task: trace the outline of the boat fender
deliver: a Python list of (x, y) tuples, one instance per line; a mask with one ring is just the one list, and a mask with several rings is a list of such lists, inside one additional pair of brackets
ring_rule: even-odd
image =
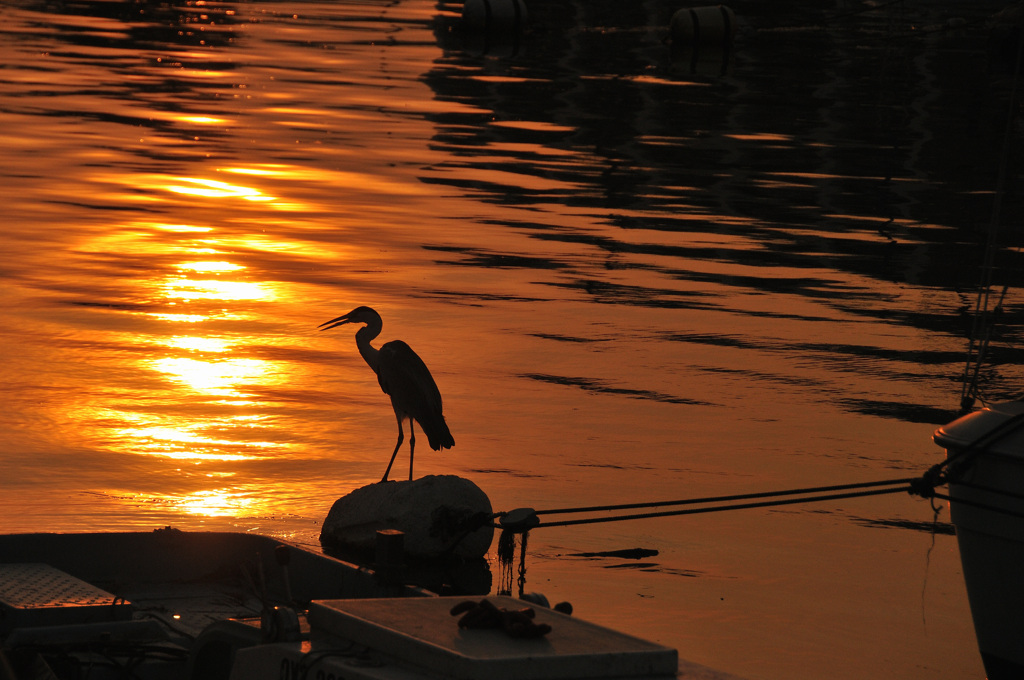
[(519, 53), (527, 23), (527, 9), (524, 0), (466, 0), (463, 6), (462, 23), (466, 50), (472, 54), (480, 56), (513, 57)]
[(544, 594), (535, 592), (521, 594), (519, 599), (529, 602), (536, 605), (542, 606), (546, 608), (550, 608), (550, 604), (548, 599)]
[(535, 592), (520, 594), (520, 599), (536, 605), (545, 607), (566, 615), (571, 615), (574, 610), (570, 602), (560, 602), (551, 607), (548, 599), (544, 594)]
[(728, 72), (733, 56), (733, 48), (736, 26), (735, 16), (731, 9), (724, 5), (680, 9), (672, 16), (669, 29), (670, 33), (671, 57), (673, 63), (687, 73), (715, 76), (724, 75)]
[(540, 522), (535, 510), (532, 508), (519, 508), (502, 514), (499, 520), (499, 525), (503, 529), (519, 533), (527, 531), (538, 526)]

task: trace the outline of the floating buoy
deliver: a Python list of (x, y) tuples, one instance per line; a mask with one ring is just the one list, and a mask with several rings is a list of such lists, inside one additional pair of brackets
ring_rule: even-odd
[(670, 24), (670, 40), (672, 61), (674, 65), (688, 73), (704, 75), (724, 75), (731, 66), (735, 28), (735, 16), (731, 9), (724, 5), (679, 9), (672, 17)]
[(481, 489), (469, 480), (452, 475), (429, 475), (412, 481), (396, 481), (372, 484), (353, 491), (335, 502), (324, 521), (320, 538), (325, 550), (346, 551), (376, 555), (381, 564), (399, 560), (398, 551), (415, 558), (426, 559), (451, 555), (462, 558), (481, 558), (486, 555), (493, 538), (492, 511), (489, 499)]
[(466, 50), (474, 54), (504, 57), (516, 56), (520, 51), (527, 21), (527, 10), (524, 0), (466, 0), (463, 7), (462, 22)]

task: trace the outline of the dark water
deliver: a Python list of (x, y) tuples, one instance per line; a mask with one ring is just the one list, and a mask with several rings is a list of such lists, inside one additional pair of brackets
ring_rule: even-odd
[[(393, 416), (346, 328), (318, 334), (316, 325), (364, 303), (382, 312), (385, 340), (402, 337), (425, 358), (442, 390), (456, 448), (418, 454), (416, 474), (458, 474), (475, 480), (500, 510), (665, 500), (913, 476), (942, 458), (930, 433), (958, 412), (973, 307), (993, 223), (1000, 227), (992, 281), (1011, 286), (979, 382), (987, 399), (1019, 393), (1018, 217), (1012, 45), (1002, 41), (996, 3), (926, 3), (738, 2), (736, 48), (724, 76), (713, 58), (695, 75), (672, 63), (666, 37), (675, 6), (660, 2), (528, 2), (530, 22), (515, 56), (500, 38), (486, 57), (464, 47), (457, 4), (398, 2), (14, 2), (0, 9), (0, 62), (2, 365), (0, 524), (5, 532), (179, 528), (253, 530), (316, 546), (320, 522), (336, 497), (379, 478), (395, 440)], [(527, 588), (572, 601), (580, 615), (680, 648), (681, 657), (752, 678), (982, 678), (948, 512), (902, 494), (775, 509), (537, 530), (531, 537)], [(634, 548), (658, 552), (638, 559), (593, 554)]]

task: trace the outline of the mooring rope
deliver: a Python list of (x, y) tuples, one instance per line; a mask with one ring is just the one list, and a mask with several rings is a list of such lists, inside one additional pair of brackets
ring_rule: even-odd
[[(511, 557), (514, 543), (509, 544), (511, 534), (526, 534), (531, 529), (541, 527), (555, 527), (707, 513), (734, 510), (770, 507), (899, 493), (909, 493), (927, 498), (935, 496), (934, 488), (946, 482), (943, 468), (948, 460), (934, 466), (922, 476), (865, 482), (695, 498), (622, 504), (560, 508), (540, 510), (526, 508), (510, 513), (498, 513), (494, 516), (499, 520), (497, 527), (503, 529), (502, 539), (505, 543), (505, 549), (499, 551)], [(705, 506), (668, 510), (541, 522), (537, 516), (591, 512), (601, 512), (692, 505)]]
[[(607, 511), (713, 503), (719, 503), (781, 496), (808, 495), (814, 493), (832, 492), (871, 487), (901, 485), (911, 485), (918, 477), (900, 479), (793, 489), (778, 491), (752, 493), (677, 500), (611, 505), (540, 510), (535, 511), (535, 515)], [(795, 499), (779, 503), (783, 504), (799, 502), (812, 499)], [(904, 491), (909, 489), (902, 488), (886, 492)], [(545, 523), (544, 526), (552, 526), (554, 523)], [(827, 496), (821, 499), (827, 500)]]
[[(501, 573), (499, 594), (511, 594), (517, 535), (520, 541), (518, 591), (521, 598), (525, 587), (526, 548), (530, 530), (537, 527), (555, 527), (715, 512), (730, 510), (777, 506), (905, 492), (926, 496), (934, 495), (934, 486), (921, 480), (927, 478), (939, 479), (933, 468), (923, 477), (906, 478), (836, 485), (677, 500), (540, 510), (524, 509), (495, 515), (499, 520), (498, 527), (502, 529), (498, 545), (498, 559)], [(705, 505), (700, 507), (548, 522), (541, 523), (537, 516), (570, 513), (593, 512), (653, 508), (684, 505)]]
[[(743, 503), (738, 503), (686, 509), (591, 518), (545, 522), (537, 526), (546, 527), (568, 526), (606, 522), (708, 513), (732, 510), (768, 507), (878, 495), (901, 492), (912, 492), (913, 486), (908, 483), (897, 487), (794, 498), (789, 498)], [(700, 502), (700, 498), (684, 503)], [(796, 490), (781, 493), (795, 493)]]
[[(526, 547), (529, 530), (540, 527), (558, 527), (769, 507), (855, 498), (905, 492), (930, 500), (935, 511), (934, 498), (951, 501), (1007, 515), (1024, 518), (1024, 513), (961, 497), (953, 498), (935, 490), (952, 481), (966, 489), (997, 494), (1024, 501), (1024, 495), (977, 484), (961, 478), (960, 472), (970, 467), (975, 457), (1024, 426), (1024, 412), (1009, 417), (963, 446), (949, 447), (946, 458), (918, 476), (865, 482), (674, 500), (536, 510), (528, 508), (496, 513), (491, 517), (498, 520), (497, 528), (503, 529), (499, 539), (498, 557), (502, 572), (500, 594), (511, 594), (517, 534), (520, 538), (518, 592), (523, 595), (526, 567)], [(539, 515), (548, 515), (633, 510), (692, 505), (704, 506), (679, 509), (543, 522), (539, 519)]]
[[(505, 522), (510, 513), (498, 513), (499, 527), (522, 534), (535, 527), (553, 527), (716, 512), (828, 501), (905, 492), (925, 498), (937, 497), (935, 489), (947, 483), (952, 470), (968, 465), (973, 457), (1024, 425), (1024, 412), (1010, 417), (964, 446), (952, 449), (946, 458), (918, 476), (865, 482), (674, 500), (593, 506), (571, 507), (542, 510), (523, 509), (514, 522)], [(706, 507), (680, 509), (589, 518), (541, 522), (538, 516), (590, 512), (604, 512), (688, 505), (702, 505)]]

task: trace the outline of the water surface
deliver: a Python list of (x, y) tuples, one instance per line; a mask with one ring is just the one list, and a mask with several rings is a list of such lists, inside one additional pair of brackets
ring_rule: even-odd
[[(392, 411), (355, 349), (349, 326), (319, 334), (316, 325), (364, 303), (384, 316), (383, 340), (403, 338), (425, 359), (441, 388), (456, 447), (440, 455), (420, 446), (416, 474), (461, 474), (482, 486), (499, 510), (664, 500), (913, 476), (942, 458), (929, 436), (958, 410), (970, 319), (996, 192), (1013, 173), (1000, 172), (1009, 88), (988, 21), (996, 6), (896, 3), (868, 13), (846, 3), (734, 3), (740, 27), (728, 74), (714, 62), (695, 75), (672, 64), (665, 39), (673, 6), (652, 2), (529, 3), (530, 24), (514, 57), (498, 39), (487, 56), (468, 48), (460, 33), (460, 5), (420, 1), (40, 3), (21, 0), (0, 9), (0, 111), (3, 299), (0, 524), (5, 532), (176, 528), (253, 530), (316, 546), (321, 521), (337, 496), (380, 478), (396, 434)], [(578, 614), (677, 647), (683, 658), (753, 678), (982, 678), (947, 510), (903, 494), (787, 508), (538, 530), (530, 537), (527, 588), (574, 603)], [(1011, 292), (982, 386), (993, 400), (1017, 394), (1016, 308)], [(578, 555), (638, 547), (659, 551), (640, 560)], [(1014, 252), (999, 253), (996, 282), (1013, 284)], [(1012, 224), (1020, 206), (1008, 192), (996, 222)]]

